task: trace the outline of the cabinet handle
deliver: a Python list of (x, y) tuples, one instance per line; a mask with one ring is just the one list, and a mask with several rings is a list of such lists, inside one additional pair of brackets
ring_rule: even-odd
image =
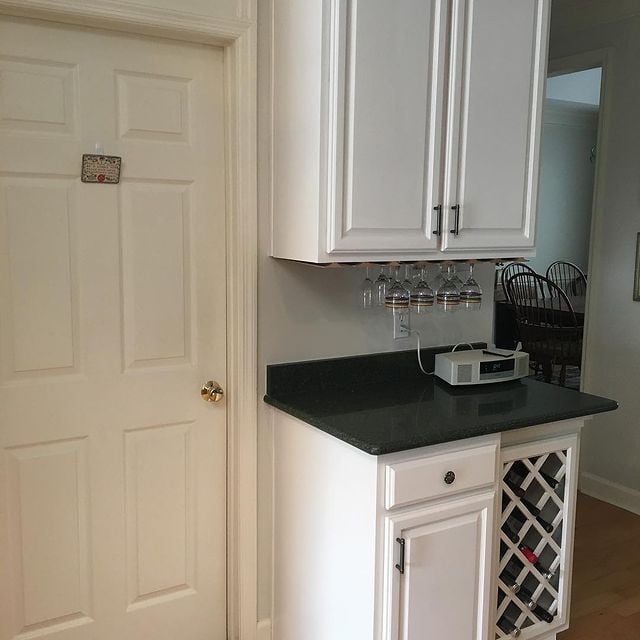
[(447, 471), (444, 477), (444, 482), (448, 485), (449, 485), (453, 484), (456, 478), (456, 476), (454, 472), (450, 470), (451, 471)]
[(399, 563), (395, 565), (395, 568), (399, 570), (400, 574), (405, 574), (405, 538), (396, 538), (396, 542), (400, 545), (400, 554)]
[(436, 229), (432, 231), (434, 235), (439, 236), (442, 234), (442, 205), (436, 205), (433, 209), (436, 213)]
[(453, 229), (450, 229), (450, 233), (454, 234), (455, 236), (459, 236), (460, 228), (459, 224), (460, 220), (460, 206), (461, 205), (457, 204), (453, 206), (452, 205), (451, 210), (455, 212), (454, 221), (454, 225)]

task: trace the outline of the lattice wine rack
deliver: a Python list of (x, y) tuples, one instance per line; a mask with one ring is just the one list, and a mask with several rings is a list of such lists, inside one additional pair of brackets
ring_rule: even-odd
[(496, 629), (496, 638), (534, 638), (550, 632), (564, 622), (559, 615), (564, 608), (564, 584), (565, 566), (568, 556), (564, 547), (572, 538), (565, 535), (568, 524), (573, 527), (573, 515), (568, 523), (569, 505), (572, 501), (573, 482), (568, 486), (569, 472), (574, 450), (570, 442), (567, 448), (513, 459), (504, 458), (502, 469), (501, 488), (502, 510), (501, 516)]

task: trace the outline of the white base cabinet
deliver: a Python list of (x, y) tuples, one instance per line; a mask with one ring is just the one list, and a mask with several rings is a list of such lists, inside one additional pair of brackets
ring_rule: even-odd
[(385, 542), (387, 550), (385, 566), (388, 587), (384, 590), (390, 601), (382, 609), (386, 615), (383, 637), (390, 640), (423, 640), (427, 638), (439, 638), (488, 640), (490, 612), (491, 562), (493, 541), (492, 530), (495, 496), (493, 490), (476, 495), (387, 517)]
[[(559, 631), (567, 628), (575, 509), (577, 441), (584, 419), (566, 421), (383, 456), (371, 456), (284, 413), (274, 410), (274, 640), (491, 640), (511, 637), (497, 626), (499, 617), (506, 615), (523, 628), (520, 637), (526, 640), (552, 640)], [(515, 543), (504, 538), (505, 523), (514, 507), (507, 505), (504, 481), (515, 460), (525, 460), (531, 475), (523, 483), (544, 515), (552, 521), (554, 533), (549, 533), (529, 521), (522, 530), (523, 541)], [(515, 598), (504, 581), (504, 569), (510, 561), (505, 552), (507, 548), (519, 567), (518, 580), (555, 615), (552, 623), (540, 622), (522, 599)], [(554, 577), (546, 581), (520, 555), (519, 544), (531, 544), (544, 561), (553, 563)], [(559, 478), (556, 497), (535, 491), (536, 486), (550, 489), (549, 473)]]

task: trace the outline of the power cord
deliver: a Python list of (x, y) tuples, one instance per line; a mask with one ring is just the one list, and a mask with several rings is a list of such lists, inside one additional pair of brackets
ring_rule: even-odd
[(428, 373), (423, 366), (421, 359), (421, 339), (420, 332), (414, 329), (406, 327), (405, 328), (410, 334), (415, 334), (417, 341), (417, 359), (419, 367), (422, 373), (426, 375), (434, 375), (434, 371)]
[(451, 352), (455, 352), (459, 346), (467, 346), (472, 350), (476, 349), (475, 348), (471, 343), (465, 342), (459, 342), (461, 343), (457, 343), (452, 349)]
[[(424, 367), (421, 360), (421, 337), (419, 331), (408, 327), (402, 327), (410, 334), (415, 334), (417, 341), (417, 359), (419, 367), (422, 373), (429, 376), (434, 375), (435, 371), (427, 372)], [(474, 346), (470, 343), (466, 342), (462, 342), (455, 344), (451, 351), (454, 352), (461, 346), (468, 346), (472, 350), (474, 350)]]

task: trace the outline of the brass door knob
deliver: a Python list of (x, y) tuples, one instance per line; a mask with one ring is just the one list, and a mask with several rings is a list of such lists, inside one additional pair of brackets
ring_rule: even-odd
[(222, 400), (224, 395), (224, 391), (218, 382), (210, 380), (203, 385), (201, 389), (201, 395), (202, 399), (208, 402), (218, 402)]

